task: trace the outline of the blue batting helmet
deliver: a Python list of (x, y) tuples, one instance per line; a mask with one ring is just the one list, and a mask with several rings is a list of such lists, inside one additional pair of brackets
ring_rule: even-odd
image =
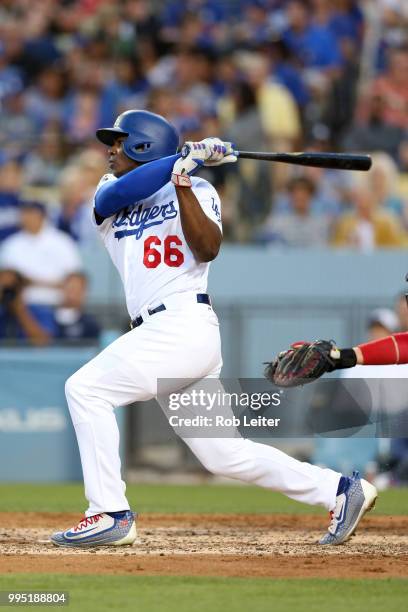
[(171, 155), (176, 153), (179, 142), (179, 136), (177, 130), (163, 116), (146, 111), (130, 110), (119, 115), (112, 128), (102, 128), (97, 130), (96, 135), (99, 140), (106, 145), (111, 146), (119, 136), (124, 136), (123, 149), (124, 153), (133, 160), (140, 162), (148, 162)]

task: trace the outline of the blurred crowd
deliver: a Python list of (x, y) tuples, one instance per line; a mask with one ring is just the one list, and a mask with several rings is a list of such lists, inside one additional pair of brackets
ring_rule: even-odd
[(216, 186), (222, 197), (225, 240), (290, 247), (345, 247), (367, 252), (380, 247), (403, 248), (408, 244), (408, 5), (406, 0), (185, 0), (0, 0), (0, 321), (0, 337), (5, 337), (19, 313), (18, 332), (43, 345), (65, 334), (95, 336), (95, 327), (87, 320), (80, 325), (87, 284), (80, 257), (80, 247), (94, 239), (91, 208), (93, 190), (106, 170), (106, 150), (95, 140), (95, 129), (112, 125), (118, 113), (130, 108), (148, 109), (164, 115), (179, 129), (182, 141), (217, 135), (234, 142), (239, 150), (324, 151), (360, 151), (373, 153), (373, 169), (368, 173), (334, 171), (246, 160), (220, 168), (204, 169), (203, 174)]
[(178, 127), (183, 141), (216, 134), (247, 150), (336, 150), (374, 152), (374, 170), (366, 176), (245, 160), (207, 175), (221, 192), (226, 240), (303, 247), (323, 245), (352, 247), (366, 251), (378, 247), (403, 247), (407, 245), (408, 149), (408, 3), (404, 0), (185, 0), (0, 0), (0, 239), (17, 230), (20, 199), (37, 199), (49, 205), (52, 223), (77, 241), (87, 241), (92, 232), (88, 202), (105, 165), (105, 153), (93, 136), (97, 128), (111, 125), (118, 113), (130, 108), (146, 108), (164, 115)]

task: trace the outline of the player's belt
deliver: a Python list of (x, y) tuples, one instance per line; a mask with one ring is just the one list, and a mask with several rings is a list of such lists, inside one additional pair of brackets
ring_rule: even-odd
[[(207, 305), (211, 306), (211, 300), (209, 294), (196, 294), (197, 303), (207, 304)], [(140, 315), (133, 319), (130, 324), (130, 328), (133, 329), (141, 325), (144, 321), (143, 317)], [(162, 311), (166, 310), (166, 306), (163, 303), (152, 309), (148, 309), (147, 311), (150, 316)]]

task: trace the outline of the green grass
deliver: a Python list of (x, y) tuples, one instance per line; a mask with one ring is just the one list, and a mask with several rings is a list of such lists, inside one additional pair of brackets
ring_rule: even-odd
[[(396, 612), (405, 609), (408, 595), (408, 582), (400, 579), (368, 580), (336, 580), (296, 579), (286, 580), (223, 578), (187, 578), (116, 576), (104, 576), (16, 575), (0, 576), (0, 590), (51, 590), (68, 591), (70, 599), (69, 606), (60, 608), (82, 612), (112, 610), (150, 612), (209, 612), (236, 612), (240, 611), (263, 612), (271, 610), (275, 612), (288, 612), (295, 609), (299, 612), (358, 612), (362, 610)], [(35, 606), (36, 609), (47, 610), (51, 607)]]
[[(170, 485), (143, 484), (129, 486), (127, 492), (131, 507), (139, 512), (178, 513), (325, 513), (325, 510), (295, 502), (280, 494), (256, 487), (221, 485)], [(2, 483), (0, 487), (0, 511), (53, 511), (80, 512), (86, 507), (82, 484), (10, 484)], [(408, 514), (408, 488), (399, 488), (382, 492), (376, 506), (376, 513), (385, 515)]]

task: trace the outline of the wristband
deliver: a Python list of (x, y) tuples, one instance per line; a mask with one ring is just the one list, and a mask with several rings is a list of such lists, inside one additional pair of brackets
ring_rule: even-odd
[(171, 181), (178, 187), (191, 187), (192, 183), (189, 175), (177, 174), (173, 172), (171, 176)]
[(357, 362), (357, 357), (355, 352), (353, 348), (347, 348), (345, 349), (338, 349), (339, 356), (334, 357), (333, 362), (334, 366), (334, 370), (349, 368), (356, 366)]

